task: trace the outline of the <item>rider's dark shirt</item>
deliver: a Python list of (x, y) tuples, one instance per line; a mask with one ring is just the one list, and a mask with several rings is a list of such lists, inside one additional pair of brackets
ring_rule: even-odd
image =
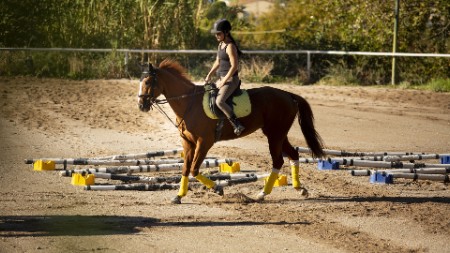
[[(231, 65), (229, 57), (226, 51), (228, 44), (222, 49), (221, 46), (223, 42), (219, 45), (218, 49), (219, 67), (217, 71), (219, 77), (223, 77), (226, 76), (231, 67)], [(238, 75), (238, 71), (236, 71), (233, 76), (237, 76)]]

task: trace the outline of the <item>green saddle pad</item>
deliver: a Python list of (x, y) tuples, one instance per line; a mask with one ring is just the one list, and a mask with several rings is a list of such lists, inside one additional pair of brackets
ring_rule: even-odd
[[(242, 94), (238, 96), (233, 97), (232, 102), (233, 100), (234, 107), (233, 105), (233, 110), (237, 118), (239, 118), (247, 116), (251, 113), (251, 104), (250, 99), (248, 93), (245, 89), (242, 89)], [(218, 119), (218, 117), (212, 112), (210, 107), (209, 106), (209, 95), (206, 91), (203, 97), (203, 108), (205, 113), (209, 118), (214, 119)]]

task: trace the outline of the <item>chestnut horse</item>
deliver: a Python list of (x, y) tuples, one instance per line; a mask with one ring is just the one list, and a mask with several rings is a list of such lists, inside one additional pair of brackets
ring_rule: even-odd
[[(175, 61), (164, 60), (157, 69), (150, 64), (148, 70), (143, 72), (140, 83), (138, 99), (138, 104), (140, 111), (148, 112), (154, 104), (167, 102), (176, 114), (177, 126), (180, 132), (184, 154), (184, 165), (182, 171), (182, 178), (179, 192), (171, 202), (176, 203), (181, 203), (181, 198), (187, 194), (189, 172), (199, 181), (218, 194), (223, 196), (223, 189), (208, 178), (199, 173), (199, 169), (210, 148), (214, 145), (217, 119), (211, 119), (205, 114), (202, 103), (203, 96), (206, 91), (203, 86), (193, 84), (186, 76), (186, 70)], [(300, 126), (305, 139), (314, 157), (324, 157), (321, 138), (315, 129), (313, 113), (309, 104), (305, 99), (292, 93), (271, 87), (262, 87), (247, 90), (251, 101), (251, 114), (239, 119), (246, 128), (239, 137), (233, 133), (233, 128), (227, 121), (224, 125), (219, 141), (234, 139), (248, 135), (261, 128), (268, 140), (269, 148), (273, 163), (273, 168), (262, 192), (258, 194), (258, 200), (263, 200), (266, 195), (271, 193), (273, 185), (284, 162), (283, 153), (289, 158), (292, 171), (292, 181), (294, 188), (300, 189), (300, 185), (298, 173), (299, 167), (299, 154), (288, 141), (287, 135), (297, 115)], [(156, 100), (161, 94), (165, 96), (166, 100)]]

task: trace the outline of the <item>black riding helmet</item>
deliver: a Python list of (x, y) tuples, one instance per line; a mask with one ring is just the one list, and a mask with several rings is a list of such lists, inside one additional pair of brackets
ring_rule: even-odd
[(232, 29), (231, 24), (228, 20), (225, 19), (221, 19), (217, 21), (214, 24), (213, 28), (211, 29), (211, 33), (214, 34), (221, 32), (226, 33), (230, 31)]

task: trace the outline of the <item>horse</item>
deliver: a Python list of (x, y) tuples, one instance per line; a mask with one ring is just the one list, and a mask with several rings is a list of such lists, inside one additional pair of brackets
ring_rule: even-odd
[[(299, 179), (299, 154), (289, 142), (287, 135), (297, 115), (299, 124), (304, 137), (313, 157), (324, 157), (322, 139), (315, 129), (313, 112), (308, 102), (300, 96), (280, 89), (266, 86), (247, 90), (251, 103), (251, 114), (240, 119), (245, 128), (241, 135), (236, 136), (230, 123), (223, 124), (222, 133), (217, 141), (215, 132), (218, 119), (211, 119), (205, 114), (202, 103), (203, 96), (206, 91), (203, 86), (195, 84), (189, 80), (186, 69), (177, 62), (169, 59), (164, 59), (157, 68), (149, 64), (148, 69), (143, 71), (140, 81), (138, 96), (138, 106), (141, 111), (146, 112), (159, 103), (168, 103), (176, 115), (176, 126), (180, 133), (184, 155), (184, 162), (182, 170), (182, 177), (178, 194), (171, 201), (175, 204), (180, 204), (182, 197), (186, 196), (188, 190), (189, 174), (219, 195), (223, 195), (223, 189), (213, 181), (199, 173), (199, 169), (208, 152), (215, 142), (241, 138), (261, 129), (267, 138), (272, 162), (272, 170), (265, 183), (264, 188), (257, 196), (257, 201), (263, 201), (265, 196), (270, 194), (279, 172), (284, 162), (283, 154), (287, 156), (290, 161), (293, 187), (298, 190), (302, 188)], [(157, 99), (160, 95), (164, 95), (164, 100)]]

